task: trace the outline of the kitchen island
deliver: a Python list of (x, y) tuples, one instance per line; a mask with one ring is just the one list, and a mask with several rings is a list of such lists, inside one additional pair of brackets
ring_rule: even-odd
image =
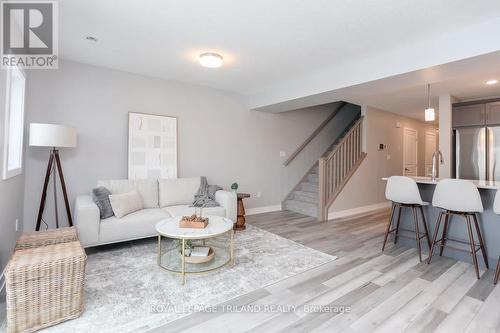
[[(493, 212), (492, 208), (497, 189), (500, 188), (500, 182), (496, 181), (492, 181), (470, 180), (479, 190), (485, 212), (477, 214), (488, 258), (490, 269), (494, 270), (500, 253), (500, 217)], [(409, 177), (416, 181), (418, 185), (422, 199), (431, 204), (423, 207), (424, 209), (431, 240), (433, 235), (435, 225), (440, 209), (432, 206), (432, 197), (434, 192), (435, 186), (439, 180), (433, 181), (428, 177)], [(448, 237), (464, 240), (468, 240), (467, 233), (467, 229), (464, 218), (457, 216), (453, 216), (448, 232)], [(471, 262), (471, 257), (469, 253), (445, 247), (444, 255), (453, 258)], [(413, 218), (410, 209), (403, 209), (401, 216), (401, 227), (412, 230), (414, 229)], [(416, 247), (414, 239), (399, 238), (398, 241), (402, 245)], [(471, 250), (467, 245), (459, 244), (450, 241), (450, 246), (462, 248), (467, 251)], [(427, 253), (428, 249), (425, 241), (422, 239), (422, 251)], [(439, 247), (434, 251), (434, 256), (439, 255)], [(478, 261), (481, 267), (482, 261), (478, 253)], [(389, 178), (381, 178), (386, 181)], [(438, 233), (438, 239), (442, 236)], [(387, 241), (392, 241), (392, 237)], [(455, 194), (459, 196), (460, 192)]]

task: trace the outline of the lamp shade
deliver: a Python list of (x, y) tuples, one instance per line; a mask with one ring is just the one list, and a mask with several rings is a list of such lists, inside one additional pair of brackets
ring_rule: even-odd
[(75, 128), (70, 127), (62, 125), (51, 124), (35, 123), (30, 123), (29, 144), (30, 146), (51, 147), (76, 147), (77, 143), (77, 133)]

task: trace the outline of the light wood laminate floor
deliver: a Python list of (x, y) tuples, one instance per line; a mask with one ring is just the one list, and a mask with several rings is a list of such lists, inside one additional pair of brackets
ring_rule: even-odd
[[(384, 253), (380, 252), (384, 229), (388, 219), (388, 210), (357, 218), (324, 222), (319, 222), (312, 218), (288, 211), (283, 211), (247, 216), (246, 222), (323, 252), (338, 256), (337, 260), (229, 301), (225, 306), (272, 305), (288, 305), (297, 307), (295, 312), (224, 313), (197, 313), (181, 318), (155, 330), (153, 332), (288, 332), (468, 332), (500, 332), (500, 287), (494, 287), (492, 283), (494, 268), (482, 273), (481, 280), (476, 279), (470, 264), (443, 257), (436, 257), (432, 264), (419, 263), (415, 249), (390, 244)], [(316, 312), (305, 313), (306, 305), (341, 306), (350, 306), (350, 312), (338, 313)], [(0, 307), (0, 322), (5, 318), (4, 303)]]
[[(263, 305), (284, 304), (298, 306), (296, 312), (223, 313), (196, 313), (172, 322), (154, 331), (161, 332), (369, 332), (500, 332), (500, 287), (494, 287), (492, 283), (494, 271), (482, 272), (481, 280), (476, 280), (471, 264), (444, 257), (436, 257), (432, 264), (419, 263), (415, 249), (390, 245), (383, 254), (381, 250), (384, 228), (388, 219), (388, 210), (357, 218), (323, 222), (292, 212), (284, 211), (248, 216), (246, 222), (323, 252), (338, 256), (337, 260), (229, 301), (226, 305)], [(304, 312), (304, 305), (327, 306), (323, 309), (330, 309), (334, 306), (350, 306), (350, 313)]]

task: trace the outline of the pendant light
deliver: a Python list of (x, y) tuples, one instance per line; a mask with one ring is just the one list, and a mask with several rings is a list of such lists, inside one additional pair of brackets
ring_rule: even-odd
[(430, 84), (428, 84), (427, 87), (428, 106), (427, 107), (425, 110), (425, 121), (434, 121), (435, 119), (435, 112), (434, 108), (431, 107), (430, 98)]

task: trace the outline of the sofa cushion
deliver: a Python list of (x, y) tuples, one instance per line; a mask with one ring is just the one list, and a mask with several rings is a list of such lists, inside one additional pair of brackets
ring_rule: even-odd
[(136, 239), (156, 235), (155, 225), (163, 219), (171, 217), (169, 213), (159, 208), (153, 209), (144, 209), (130, 214), (121, 218), (112, 217), (100, 221), (100, 225), (99, 242), (105, 243), (131, 239)]
[[(191, 207), (188, 205), (175, 205), (177, 206), (172, 206), (161, 208), (165, 211), (169, 213), (172, 217), (181, 216), (189, 216), (195, 213), (195, 207)], [(219, 206), (217, 207), (209, 207), (203, 208), (202, 213), (203, 216), (213, 215), (214, 216), (219, 216), (226, 217), (226, 211), (224, 207)]]
[(114, 214), (117, 218), (121, 218), (133, 212), (141, 210), (144, 208), (142, 200), (140, 194), (136, 190), (132, 190), (132, 191), (124, 193), (119, 194), (115, 194), (109, 195), (109, 198)]
[(190, 204), (194, 201), (194, 196), (197, 192), (200, 186), (201, 177), (193, 177), (191, 178), (163, 179), (158, 179), (159, 187), (159, 203), (160, 207), (163, 207), (177, 205), (185, 205)]
[(107, 188), (112, 194), (119, 194), (129, 192), (133, 190), (137, 190), (141, 197), (143, 202), (144, 208), (158, 208), (158, 184), (157, 180), (144, 179), (138, 180), (119, 179), (117, 180), (99, 180), (97, 186), (103, 186)]

